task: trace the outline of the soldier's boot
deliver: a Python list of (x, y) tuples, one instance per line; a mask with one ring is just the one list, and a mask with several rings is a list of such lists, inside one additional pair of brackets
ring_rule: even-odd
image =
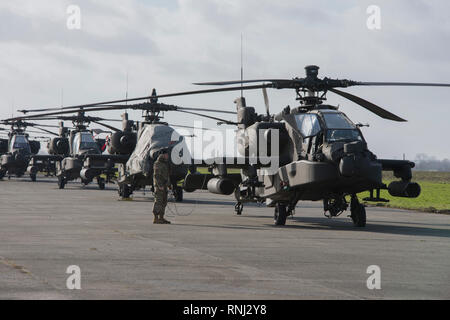
[(164, 218), (164, 214), (161, 215), (159, 215), (159, 223), (162, 224), (170, 224), (172, 223)]
[(156, 224), (161, 224), (160, 219), (158, 214), (154, 214), (154, 219), (153, 223)]

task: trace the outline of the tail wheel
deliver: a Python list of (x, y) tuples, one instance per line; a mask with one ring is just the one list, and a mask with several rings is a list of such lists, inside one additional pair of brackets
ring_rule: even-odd
[(105, 188), (105, 179), (101, 178), (98, 178), (97, 181), (98, 185), (100, 190), (104, 190)]
[(276, 226), (281, 226), (285, 225), (286, 221), (288, 215), (286, 205), (282, 203), (277, 203), (275, 209), (274, 218), (274, 222)]
[(124, 199), (129, 199), (132, 193), (131, 187), (126, 184), (122, 184), (120, 185), (119, 186), (119, 196), (123, 198)]
[(64, 176), (58, 176), (58, 185), (59, 189), (64, 189), (64, 188), (66, 184), (66, 180)]
[(178, 202), (182, 202), (183, 200), (183, 191), (182, 187), (176, 186), (173, 193), (174, 193), (175, 201)]
[(237, 215), (242, 215), (243, 207), (243, 203), (239, 202), (235, 205), (235, 211)]

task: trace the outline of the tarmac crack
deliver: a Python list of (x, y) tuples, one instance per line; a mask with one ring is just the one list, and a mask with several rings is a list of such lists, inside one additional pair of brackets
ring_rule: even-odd
[(13, 261), (5, 258), (6, 257), (0, 256), (0, 263), (12, 269), (19, 271), (19, 272), (28, 276), (33, 279), (42, 283), (50, 287), (55, 290), (61, 290), (54, 286), (48, 281), (37, 276), (25, 267), (17, 264)]

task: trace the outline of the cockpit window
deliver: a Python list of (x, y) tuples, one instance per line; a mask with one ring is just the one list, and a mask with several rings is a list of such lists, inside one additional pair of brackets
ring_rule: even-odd
[(355, 125), (341, 113), (323, 113), (322, 115), (325, 121), (327, 128), (332, 129), (355, 129)]
[(28, 141), (25, 136), (17, 135), (15, 135), (13, 141), (13, 149), (17, 150), (18, 149), (30, 150), (30, 147)]
[(92, 149), (96, 150), (99, 148), (97, 144), (91, 134), (87, 132), (81, 132), (81, 133), (75, 135), (73, 142), (74, 148), (74, 153), (78, 153), (78, 151), (83, 150), (88, 150)]
[(299, 130), (303, 137), (309, 137), (317, 135), (321, 130), (321, 126), (320, 125), (319, 120), (316, 114), (296, 114), (295, 117), (296, 123)]
[(330, 129), (328, 131), (327, 129), (326, 139), (328, 142), (347, 141), (361, 141), (363, 140), (358, 129)]

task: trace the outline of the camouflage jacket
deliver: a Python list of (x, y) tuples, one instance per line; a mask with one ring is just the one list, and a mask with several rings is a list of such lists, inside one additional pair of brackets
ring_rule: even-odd
[(169, 176), (170, 172), (169, 166), (169, 162), (164, 159), (163, 159), (162, 155), (158, 157), (158, 159), (154, 162), (153, 169), (153, 176), (154, 186), (157, 187), (168, 187), (170, 183), (170, 179)]

